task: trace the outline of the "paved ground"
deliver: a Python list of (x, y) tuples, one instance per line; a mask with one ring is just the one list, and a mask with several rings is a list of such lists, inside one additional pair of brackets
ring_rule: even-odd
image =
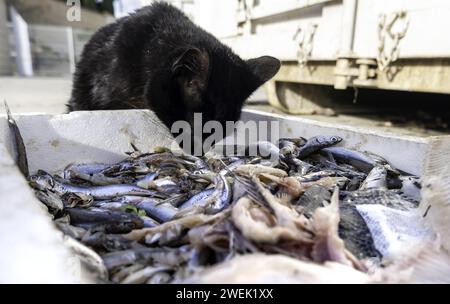
[[(71, 90), (71, 79), (57, 78), (0, 78), (0, 101), (6, 100), (12, 112), (20, 113), (41, 112), (53, 114), (63, 113), (67, 110), (65, 106), (69, 99)], [(251, 96), (251, 100), (258, 102), (265, 99), (265, 94), (263, 90), (259, 90)]]
[(31, 112), (50, 113), (64, 113), (66, 110), (65, 105), (69, 99), (71, 87), (71, 79), (53, 78), (0, 78), (0, 101), (6, 100), (13, 113), (27, 113)]

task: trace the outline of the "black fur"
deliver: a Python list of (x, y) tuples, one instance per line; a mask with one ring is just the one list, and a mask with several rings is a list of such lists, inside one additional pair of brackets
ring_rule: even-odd
[(156, 3), (138, 11), (132, 15), (104, 27), (95, 34), (85, 48), (75, 74), (72, 95), (68, 106), (70, 111), (87, 110), (150, 108), (170, 128), (173, 122), (180, 120), (192, 122), (193, 112), (203, 112), (203, 122), (208, 120), (235, 121), (239, 118), (244, 101), (261, 85), (272, 77), (279, 69), (280, 63), (277, 59), (266, 56), (246, 61), (241, 59), (211, 35), (195, 25), (179, 10), (170, 5), (162, 3)]

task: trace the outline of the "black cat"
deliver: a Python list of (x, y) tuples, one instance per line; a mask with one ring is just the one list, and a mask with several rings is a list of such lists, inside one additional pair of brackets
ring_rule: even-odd
[(85, 47), (74, 77), (72, 95), (68, 105), (69, 111), (90, 110), (149, 108), (170, 128), (175, 121), (184, 120), (192, 124), (193, 113), (200, 111), (203, 115), (203, 122), (214, 120), (221, 122), (238, 120), (245, 100), (260, 86), (276, 74), (280, 67), (280, 60), (267, 56), (244, 61), (210, 34), (195, 25), (180, 11), (171, 5), (163, 3), (155, 3), (132, 14), (100, 29)]

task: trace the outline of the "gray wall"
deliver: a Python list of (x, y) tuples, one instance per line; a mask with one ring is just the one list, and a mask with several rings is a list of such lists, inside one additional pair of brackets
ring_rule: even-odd
[(11, 63), (10, 65), (11, 60), (10, 56), (9, 39), (8, 31), (6, 21), (6, 7), (5, 0), (0, 0), (0, 75), (9, 75), (12, 73), (11, 68)]

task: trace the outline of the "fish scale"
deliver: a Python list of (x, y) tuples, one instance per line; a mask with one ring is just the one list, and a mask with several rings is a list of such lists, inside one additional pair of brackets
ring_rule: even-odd
[(339, 209), (340, 213), (339, 232), (339, 236), (343, 239), (348, 250), (350, 250), (357, 257), (361, 259), (370, 258), (376, 258), (380, 259), (382, 257), (380, 253), (376, 248), (370, 231), (364, 219), (358, 212), (355, 206), (345, 204), (341, 204)]
[[(370, 257), (373, 258), (381, 258), (381, 255), (375, 247), (371, 233), (364, 220), (358, 212), (355, 206), (351, 204), (341, 202), (339, 206), (340, 219), (339, 226), (339, 235), (344, 241), (346, 248), (352, 252), (356, 256), (361, 259)], [(313, 186), (305, 191), (305, 192), (300, 198), (297, 204), (305, 208), (303, 211), (307, 217), (311, 217), (317, 208), (323, 207), (323, 202), (329, 201), (331, 196), (330, 192), (325, 187), (317, 186)]]
[(418, 204), (412, 200), (407, 200), (405, 196), (402, 195), (395, 191), (388, 190), (370, 189), (371, 190), (366, 190), (351, 192), (348, 193), (342, 202), (352, 205), (375, 204), (381, 205), (392, 208), (402, 210), (407, 210), (418, 207)]

